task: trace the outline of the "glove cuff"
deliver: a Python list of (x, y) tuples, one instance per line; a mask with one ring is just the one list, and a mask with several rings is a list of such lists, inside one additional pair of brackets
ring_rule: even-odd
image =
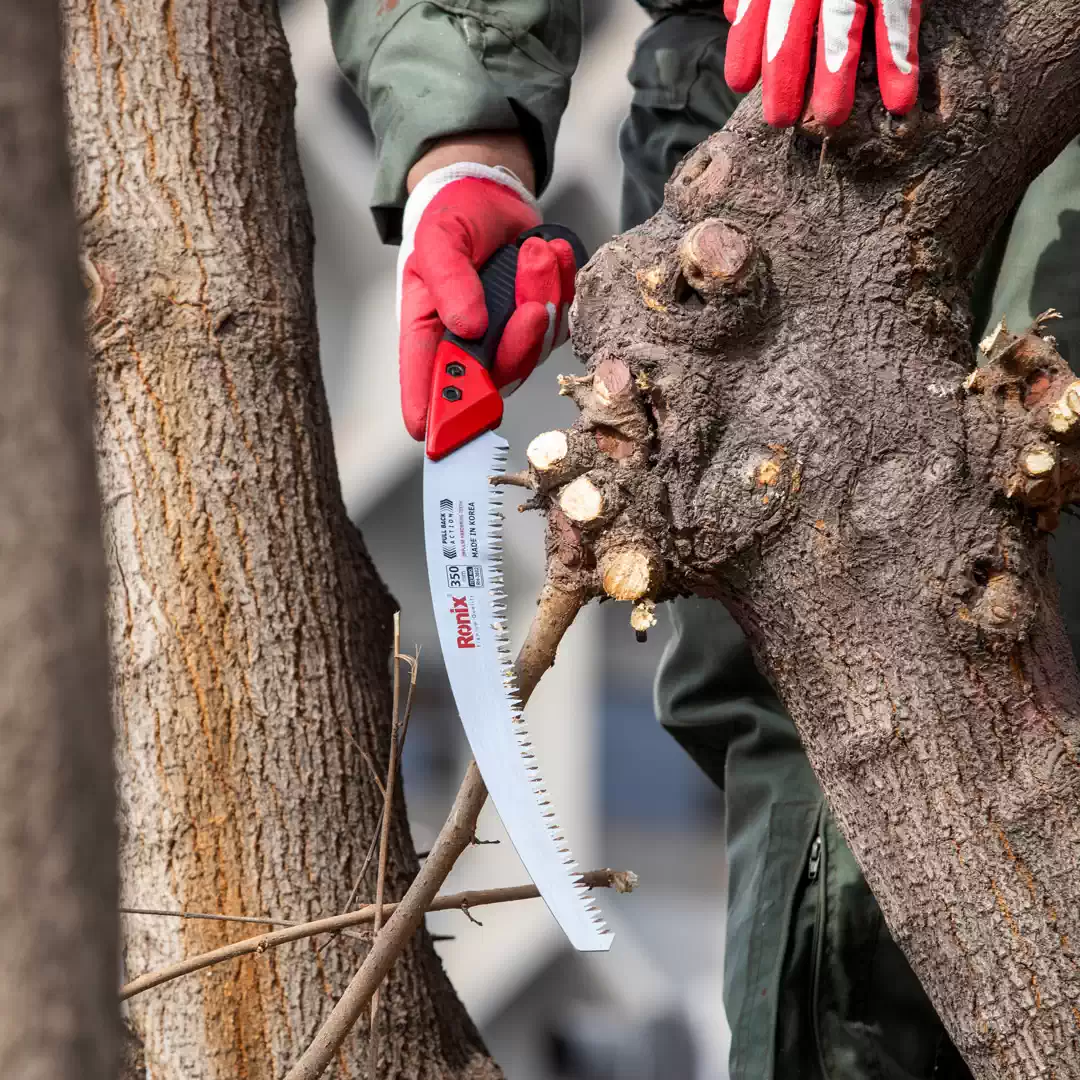
[(407, 245), (411, 248), (417, 226), (425, 210), (438, 191), (448, 184), (458, 180), (469, 178), (484, 179), (498, 183), (512, 191), (540, 217), (541, 213), (538, 201), (511, 170), (501, 166), (492, 166), (471, 162), (457, 162), (433, 171), (424, 176), (409, 195), (403, 211), (402, 248)]
[(402, 226), (402, 238), (397, 261), (397, 284), (396, 309), (400, 325), (402, 273), (406, 262), (413, 252), (417, 227), (425, 210), (438, 192), (447, 185), (458, 180), (472, 178), (492, 181), (505, 187), (517, 196), (536, 213), (538, 220), (542, 220), (542, 212), (536, 198), (512, 171), (501, 166), (495, 167), (473, 162), (458, 162), (430, 172), (419, 181), (409, 196), (404, 207)]

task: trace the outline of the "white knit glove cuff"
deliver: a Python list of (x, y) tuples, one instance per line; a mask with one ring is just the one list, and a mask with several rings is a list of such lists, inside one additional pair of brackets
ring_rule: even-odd
[(397, 262), (397, 284), (396, 309), (400, 325), (401, 297), (401, 284), (405, 263), (413, 251), (417, 226), (424, 212), (438, 191), (450, 183), (465, 178), (486, 179), (500, 184), (510, 189), (541, 217), (541, 211), (537, 199), (511, 170), (500, 166), (495, 167), (473, 162), (458, 162), (433, 171), (422, 178), (409, 196), (404, 208), (402, 228), (402, 239)]

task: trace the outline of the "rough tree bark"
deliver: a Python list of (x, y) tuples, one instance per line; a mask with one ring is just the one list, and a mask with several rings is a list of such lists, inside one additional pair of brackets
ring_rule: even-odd
[(977, 1077), (1080, 1077), (1080, 684), (1058, 611), (1045, 540), (1061, 506), (1080, 495), (1080, 385), (1052, 347), (1051, 326), (987, 341), (979, 373), (972, 375), (970, 277), (984, 244), (1027, 184), (1080, 129), (1080, 4), (1075, 0), (946, 0), (927, 6), (921, 109), (902, 123), (886, 118), (866, 71), (853, 120), (824, 144), (811, 116), (797, 133), (772, 133), (761, 124), (759, 99), (746, 101), (727, 128), (686, 158), (668, 185), (664, 207), (650, 222), (605, 246), (579, 279), (573, 341), (592, 371), (561, 382), (583, 411), (566, 440), (546, 439), (531, 456), (530, 480), (548, 514), (551, 583), (635, 601), (634, 626), (646, 630), (656, 601), (688, 591), (723, 600), (746, 630), (759, 660), (793, 713), (816, 770), (888, 921)]
[[(342, 505), (319, 367), (312, 290), (312, 235), (293, 132), (293, 79), (275, 5), (223, 0), (65, 0), (68, 89), (98, 409), (98, 445), (112, 586), (110, 612), (120, 784), (123, 897), (128, 904), (307, 919), (344, 906), (378, 821), (382, 800), (359, 751), (386, 767), (391, 601)], [(152, 1080), (279, 1077), (309, 1039), (360, 960), (355, 943), (341, 937), (320, 953), (311, 941), (214, 968), (132, 1001), (130, 1018)], [(376, 1065), (379, 1078), (483, 1078), (499, 1076), (445, 977), (428, 937), (422, 932), (396, 966), (382, 997), (383, 1028)], [(238, 931), (223, 924), (131, 918), (125, 921), (124, 962), (128, 978), (231, 940)], [(399, 897), (417, 867), (400, 797), (394, 807), (387, 898)], [(347, 1044), (332, 1075), (350, 1079), (366, 1075), (366, 1051)], [(374, 873), (359, 896), (370, 899)]]
[(117, 939), (116, 849), (105, 613), (106, 577), (93, 458), (91, 397), (82, 338), (82, 303), (64, 131), (60, 26), (57, 6), (21, 0), (0, 6), (0, 403), (0, 967), (0, 1075), (28, 1080), (114, 1080), (119, 1028), (115, 994)]

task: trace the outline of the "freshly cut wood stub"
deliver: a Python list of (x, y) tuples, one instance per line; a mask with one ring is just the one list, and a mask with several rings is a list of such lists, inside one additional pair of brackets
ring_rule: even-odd
[(631, 613), (630, 622), (632, 629), (639, 633), (644, 633), (656, 625), (657, 621), (655, 614), (655, 603), (646, 599), (635, 604)]
[(566, 457), (569, 451), (568, 439), (565, 432), (560, 430), (552, 430), (538, 435), (529, 443), (526, 453), (527, 459), (534, 468), (541, 472), (548, 470), (561, 463)]
[(1032, 477), (1042, 477), (1052, 472), (1057, 462), (1056, 456), (1052, 448), (1042, 445), (1034, 445), (1027, 448), (1024, 453), (1022, 463), (1025, 472)]
[(559, 501), (560, 508), (571, 520), (581, 523), (593, 521), (602, 514), (604, 506), (603, 494), (587, 476), (582, 476), (573, 481), (562, 491)]
[(1060, 437), (1072, 434), (1080, 424), (1080, 380), (1071, 384), (1056, 402), (1049, 409), (1049, 423), (1051, 431)]
[(656, 563), (649, 553), (639, 548), (626, 547), (609, 552), (600, 559), (600, 569), (603, 587), (606, 593), (616, 600), (637, 601), (655, 592), (657, 575)]

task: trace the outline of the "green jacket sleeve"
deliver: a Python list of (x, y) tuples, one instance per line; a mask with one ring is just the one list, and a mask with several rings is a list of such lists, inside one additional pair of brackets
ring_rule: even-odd
[(581, 0), (327, 0), (334, 48), (340, 67), (365, 105), (375, 135), (378, 158), (372, 208), (380, 234), (386, 242), (400, 242), (401, 215), (406, 196), (405, 181), (408, 170), (435, 139), (468, 131), (520, 129), (532, 149), (540, 190), (550, 177), (555, 139), (580, 50), (582, 17)]

